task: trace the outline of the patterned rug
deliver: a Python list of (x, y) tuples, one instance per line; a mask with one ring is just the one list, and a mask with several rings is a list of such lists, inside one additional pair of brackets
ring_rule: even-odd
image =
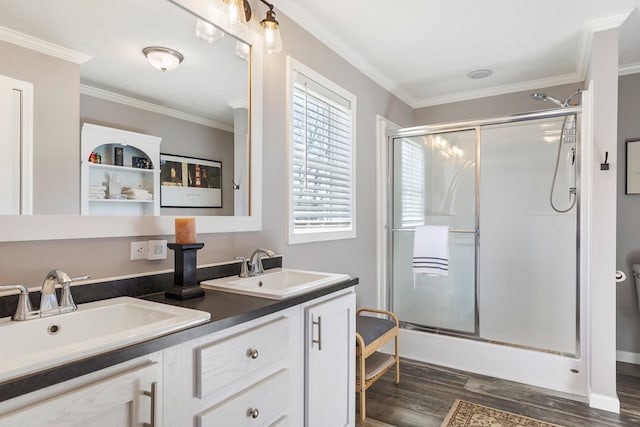
[(441, 427), (563, 427), (556, 424), (553, 424), (488, 407), (479, 405), (461, 400), (456, 400), (450, 410)]

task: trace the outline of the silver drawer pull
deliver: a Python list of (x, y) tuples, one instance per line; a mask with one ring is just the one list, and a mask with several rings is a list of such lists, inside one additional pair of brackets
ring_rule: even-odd
[(259, 353), (257, 349), (249, 349), (247, 353), (248, 357), (249, 357), (252, 359), (257, 359), (259, 355)]
[(156, 405), (157, 383), (152, 381), (151, 386), (151, 391), (143, 391), (143, 395), (151, 398), (150, 413), (150, 423), (142, 423), (143, 427), (156, 427)]
[(256, 408), (251, 408), (247, 411), (247, 415), (252, 418), (255, 419), (259, 417), (259, 410)]
[(317, 325), (318, 332), (318, 336), (317, 340), (313, 338), (313, 332), (312, 330), (312, 335), (311, 346), (313, 349), (313, 344), (316, 343), (318, 344), (318, 350), (321, 351), (321, 343), (322, 339), (321, 328), (321, 316), (318, 316), (317, 321), (312, 320), (312, 327)]

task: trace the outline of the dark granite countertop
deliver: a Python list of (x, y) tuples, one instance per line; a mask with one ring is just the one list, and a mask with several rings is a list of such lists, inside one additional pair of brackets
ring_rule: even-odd
[(163, 292), (155, 293), (138, 297), (147, 300), (206, 311), (212, 314), (208, 322), (156, 338), (44, 370), (0, 383), (0, 402), (115, 365), (151, 353), (267, 315), (358, 284), (358, 278), (351, 279), (285, 300), (273, 300), (205, 289), (205, 296), (183, 301), (166, 298)]

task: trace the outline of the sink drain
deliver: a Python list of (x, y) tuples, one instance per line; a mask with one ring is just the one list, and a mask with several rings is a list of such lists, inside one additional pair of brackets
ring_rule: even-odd
[(61, 326), (56, 324), (52, 325), (50, 325), (47, 330), (47, 331), (50, 335), (54, 335), (60, 332), (61, 328)]

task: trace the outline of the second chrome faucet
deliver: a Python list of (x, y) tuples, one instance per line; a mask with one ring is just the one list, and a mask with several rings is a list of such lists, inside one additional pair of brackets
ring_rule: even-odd
[(247, 269), (247, 259), (242, 256), (236, 257), (235, 259), (241, 260), (241, 269), (239, 277), (250, 277), (260, 275), (264, 273), (264, 268), (262, 262), (262, 258), (267, 257), (272, 257), (276, 254), (274, 252), (268, 249), (262, 248), (257, 248), (252, 254), (249, 259), (249, 264)]

